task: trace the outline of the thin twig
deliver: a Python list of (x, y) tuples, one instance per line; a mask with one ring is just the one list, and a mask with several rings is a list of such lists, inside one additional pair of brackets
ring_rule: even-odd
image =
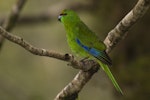
[[(55, 18), (57, 13), (55, 12), (51, 12), (51, 8), (50, 8), (48, 9), (47, 9), (37, 14), (33, 15), (23, 15), (19, 18), (17, 23), (22, 24), (26, 24), (26, 23), (30, 24), (31, 23), (46, 22), (54, 19)], [(98, 0), (89, 0), (88, 3), (85, 4), (77, 3), (70, 4), (65, 6), (64, 8), (72, 9), (76, 11), (79, 11), (77, 10), (82, 11), (80, 10), (86, 11), (84, 10), (88, 11), (97, 9), (98, 3), (97, 4)], [(0, 16), (1, 17), (2, 17), (0, 20), (0, 22), (3, 20), (3, 16)]]
[[(7, 31), (11, 31), (15, 25), (19, 16), (20, 13), (23, 7), (23, 6), (27, 0), (17, 0), (16, 4), (13, 6), (11, 12), (9, 16), (5, 19), (4, 20), (2, 24), (2, 28), (3, 26)], [(4, 41), (4, 39), (0, 34), (0, 48), (1, 48)]]

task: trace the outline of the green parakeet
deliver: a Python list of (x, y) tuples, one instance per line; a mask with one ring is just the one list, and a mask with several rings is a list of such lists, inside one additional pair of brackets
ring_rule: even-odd
[(116, 89), (123, 94), (122, 90), (121, 89), (116, 81), (109, 68), (112, 64), (112, 62), (111, 60), (105, 51), (106, 49), (106, 48), (105, 44), (101, 41), (99, 39), (94, 32), (93, 32), (83, 23), (79, 17), (74, 11), (70, 10), (63, 10), (61, 14), (59, 15), (58, 20), (63, 23), (64, 26), (67, 33), (67, 41), (72, 51), (80, 56), (85, 57), (96, 58), (97, 61), (108, 76), (111, 80)]

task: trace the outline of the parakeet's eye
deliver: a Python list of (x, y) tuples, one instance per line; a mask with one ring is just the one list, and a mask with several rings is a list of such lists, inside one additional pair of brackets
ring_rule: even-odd
[(66, 13), (61, 13), (60, 16), (64, 16), (68, 14)]

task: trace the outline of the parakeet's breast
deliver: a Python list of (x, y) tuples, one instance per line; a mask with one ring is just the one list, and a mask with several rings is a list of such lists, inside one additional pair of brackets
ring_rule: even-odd
[(87, 57), (89, 54), (81, 47), (76, 43), (76, 39), (77, 37), (70, 31), (71, 32), (67, 32), (67, 41), (70, 48), (72, 52), (79, 56), (83, 57)]

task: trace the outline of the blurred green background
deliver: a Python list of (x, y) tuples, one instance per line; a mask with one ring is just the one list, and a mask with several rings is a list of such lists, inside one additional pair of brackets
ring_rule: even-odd
[[(63, 25), (57, 20), (59, 13), (64, 9), (72, 7), (78, 13), (81, 18), (93, 31), (97, 33), (102, 40), (106, 37), (108, 32), (129, 12), (138, 0), (126, 0), (122, 1), (118, 0), (73, 0), (28, 0), (25, 5), (22, 11), (20, 16), (20, 20), (16, 25), (12, 32), (12, 33), (24, 38), (26, 40), (35, 46), (40, 48), (44, 48), (49, 50), (53, 50), (57, 52), (66, 53), (71, 53), (66, 41), (65, 32)], [(110, 55), (113, 61), (113, 66), (111, 69), (123, 90), (126, 95), (122, 96), (116, 91), (111, 82), (102, 70), (98, 71), (83, 89), (79, 95), (80, 100), (150, 100), (150, 44), (150, 14), (148, 11), (144, 17), (140, 20), (129, 30), (128, 34), (125, 39), (118, 44), (116, 48), (114, 48)], [(21, 47), (11, 42), (6, 40), (3, 47), (0, 51), (0, 100), (53, 100), (57, 94), (63, 88), (72, 80), (78, 71), (68, 66), (67, 67), (67, 63), (56, 59), (45, 57), (36, 56), (30, 53)], [(17, 0), (0, 0), (0, 19), (7, 17), (16, 1)], [(36, 17), (46, 12), (51, 14), (51, 18), (47, 20), (37, 21), (20, 21), (24, 16), (29, 16)]]

